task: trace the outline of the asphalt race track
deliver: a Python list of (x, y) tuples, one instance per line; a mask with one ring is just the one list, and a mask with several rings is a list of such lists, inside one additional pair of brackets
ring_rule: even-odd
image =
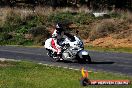
[(111, 72), (117, 73), (121, 73), (127, 75), (132, 75), (132, 54), (126, 53), (119, 53), (105, 52), (89, 51), (89, 53), (92, 59), (93, 63), (89, 64), (83, 64), (68, 62), (53, 62), (46, 54), (46, 50), (43, 48), (31, 48), (23, 47), (7, 46), (0, 46), (0, 58), (7, 58), (11, 59), (24, 60), (35, 61), (39, 63), (48, 64), (58, 66), (66, 67), (70, 68), (79, 69), (83, 67), (86, 69), (90, 69), (91, 68), (95, 70), (101, 70)]

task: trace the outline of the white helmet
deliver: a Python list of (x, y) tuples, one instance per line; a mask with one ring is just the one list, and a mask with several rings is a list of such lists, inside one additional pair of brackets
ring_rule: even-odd
[(63, 29), (63, 27), (62, 23), (57, 23), (56, 25), (56, 29)]
[(59, 24), (58, 25), (57, 23), (56, 28), (61, 28)]

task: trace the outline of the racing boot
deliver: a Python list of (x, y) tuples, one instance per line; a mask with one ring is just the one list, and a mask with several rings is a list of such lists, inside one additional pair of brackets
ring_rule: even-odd
[(54, 59), (58, 58), (57, 55), (57, 53), (55, 52), (53, 53), (53, 57)]

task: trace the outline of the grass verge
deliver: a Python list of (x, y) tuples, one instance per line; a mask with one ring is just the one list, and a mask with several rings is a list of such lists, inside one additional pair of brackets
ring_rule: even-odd
[[(5, 62), (7, 63), (0, 62), (3, 66), (0, 65), (0, 88), (84, 88), (80, 86), (79, 78), (80, 79), (81, 77), (81, 72), (79, 71), (70, 70), (61, 68), (51, 67), (37, 64), (32, 62), (22, 61), (20, 62)], [(92, 79), (127, 79), (132, 80), (132, 77), (130, 76), (126, 76), (119, 74), (115, 74), (103, 72), (93, 72), (89, 73), (89, 78)], [(132, 85), (121, 86), (113, 85), (105, 85), (101, 86), (95, 85), (97, 86), (89, 86), (86, 88), (132, 88)], [(7, 65), (4, 64), (9, 64)]]
[(85, 49), (97, 51), (108, 52), (119, 52), (128, 53), (132, 53), (132, 48), (122, 47), (113, 48), (111, 47), (112, 48), (106, 47), (101, 47), (89, 46), (85, 46)]

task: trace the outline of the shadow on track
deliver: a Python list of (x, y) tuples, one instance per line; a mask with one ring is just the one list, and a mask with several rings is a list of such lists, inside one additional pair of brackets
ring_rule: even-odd
[(60, 62), (69, 63), (73, 63), (86, 64), (114, 64), (116, 62), (108, 61), (101, 61), (88, 63), (89, 62), (82, 63), (69, 61), (62, 61)]
[(105, 62), (92, 62), (89, 64), (114, 64), (116, 62), (112, 62), (109, 61)]

